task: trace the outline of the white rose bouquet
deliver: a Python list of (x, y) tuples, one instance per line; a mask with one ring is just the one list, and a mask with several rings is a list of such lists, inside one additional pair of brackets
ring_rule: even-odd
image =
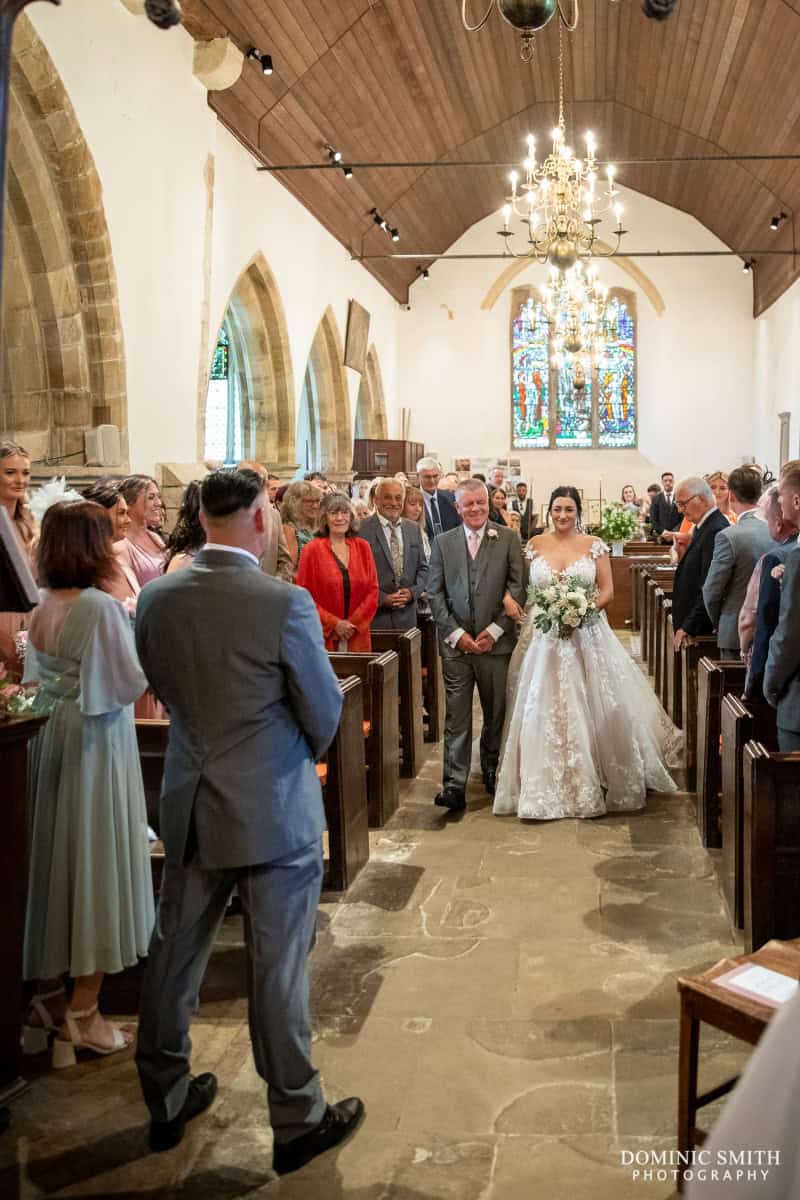
[(560, 576), (545, 587), (530, 586), (528, 590), (528, 604), (534, 625), (544, 633), (560, 638), (569, 637), (573, 631), (597, 617), (596, 599), (599, 591), (595, 584), (587, 585), (576, 579)]

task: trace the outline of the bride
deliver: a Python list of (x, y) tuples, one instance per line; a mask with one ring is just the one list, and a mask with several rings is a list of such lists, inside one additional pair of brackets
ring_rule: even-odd
[(531, 819), (588, 817), (643, 808), (647, 790), (674, 792), (675, 785), (665, 763), (665, 746), (676, 734), (647, 682), (610, 628), (604, 611), (614, 596), (608, 548), (601, 540), (581, 534), (581, 499), (575, 487), (557, 487), (552, 494), (547, 512), (553, 529), (528, 542), (531, 586), (544, 589), (558, 577), (598, 589), (595, 604), (600, 614), (564, 638), (542, 632), (509, 596), (505, 601), (506, 612), (524, 623), (509, 668), (505, 729), (493, 813)]

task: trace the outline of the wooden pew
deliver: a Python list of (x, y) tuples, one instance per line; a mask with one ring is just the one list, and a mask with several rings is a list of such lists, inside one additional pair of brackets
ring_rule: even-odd
[(424, 717), (424, 741), (436, 743), (442, 739), (444, 731), (445, 709), (445, 693), (436, 625), (432, 619), (423, 619), (420, 628), (422, 636), (422, 658)]
[(697, 776), (697, 667), (702, 656), (716, 652), (716, 636), (702, 636), (694, 638), (690, 637), (683, 641), (681, 649), (681, 688), (682, 720), (681, 724), (685, 741), (685, 756), (687, 776), (687, 787), (689, 791), (695, 791)]
[(732, 921), (737, 928), (742, 928), (744, 923), (744, 875), (745, 746), (751, 741), (759, 742), (770, 752), (777, 751), (776, 711), (763, 699), (744, 701), (730, 692), (723, 697), (721, 712), (721, 767), (722, 857), (721, 870), (723, 890)]
[(666, 618), (671, 609), (672, 580), (665, 580), (654, 590), (654, 684), (655, 690), (663, 706), (666, 707), (666, 695), (664, 690), (666, 661), (666, 647), (665, 636)]
[(648, 541), (629, 541), (624, 544), (624, 555), (631, 557), (648, 557), (658, 559), (669, 558), (671, 549), (670, 545)]
[(647, 573), (645, 588), (644, 627), (642, 633), (642, 654), (647, 664), (649, 675), (655, 675), (657, 605), (655, 592), (658, 588), (671, 587), (674, 577), (674, 568), (654, 568)]
[(397, 809), (399, 802), (399, 657), (394, 651), (380, 653), (328, 653), (334, 672), (341, 680), (355, 674), (363, 683), (364, 731), (366, 742), (367, 792), (370, 827), (381, 828)]
[(666, 681), (665, 686), (666, 698), (665, 709), (676, 727), (682, 729), (682, 689), (681, 652), (674, 650), (674, 628), (670, 604), (670, 611), (666, 618), (665, 625), (665, 667)]
[(745, 947), (748, 952), (756, 949), (772, 938), (789, 939), (800, 932), (800, 753), (770, 753), (760, 742), (749, 742), (745, 749), (744, 892), (744, 925)]
[[(169, 719), (135, 718), (135, 725), (145, 795), (148, 823), (155, 833), (160, 834), (160, 800), (164, 766), (169, 730)], [(150, 845), (151, 874), (155, 896), (159, 895), (165, 859), (164, 844), (159, 840)]]
[(418, 628), (405, 631), (371, 631), (371, 638), (374, 651), (395, 651), (399, 656), (399, 722), (400, 744), (400, 775), (409, 778), (415, 778), (421, 769), (424, 755), (422, 659), (421, 652), (422, 636)]
[(343, 696), (343, 706), (337, 733), (326, 754), (325, 762), (317, 768), (323, 788), (323, 798), (328, 829), (328, 853), (325, 863), (323, 887), (327, 891), (345, 891), (369, 859), (368, 811), (366, 781), (365, 740), (363, 730), (363, 683), (356, 675), (339, 680)]
[(699, 661), (697, 675), (697, 769), (696, 782), (697, 804), (696, 809), (698, 829), (704, 846), (719, 848), (722, 844), (720, 795), (721, 789), (721, 756), (720, 749), (722, 700), (726, 693), (742, 694), (746, 678), (746, 667), (742, 662), (718, 661), (703, 656)]
[(665, 565), (663, 555), (658, 558), (651, 557), (643, 558), (634, 557), (629, 565), (631, 581), (631, 629), (638, 632), (641, 628), (642, 612), (644, 601), (645, 576), (650, 569)]

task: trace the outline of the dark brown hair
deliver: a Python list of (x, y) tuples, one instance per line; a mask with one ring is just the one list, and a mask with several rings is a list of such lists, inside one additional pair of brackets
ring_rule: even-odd
[(126, 477), (118, 483), (118, 489), (128, 505), (130, 506), (134, 505), (140, 494), (148, 487), (152, 484), (160, 491), (157, 481), (151, 476), (139, 474), (135, 474)]
[(112, 545), (113, 528), (109, 511), (93, 501), (58, 501), (46, 511), (42, 521), (37, 554), (37, 567), (40, 586), (58, 589), (97, 587), (102, 590), (117, 570)]
[(727, 481), (729, 490), (740, 503), (751, 504), (755, 505), (760, 498), (763, 489), (762, 472), (754, 466), (742, 466), (734, 469), (730, 474)]

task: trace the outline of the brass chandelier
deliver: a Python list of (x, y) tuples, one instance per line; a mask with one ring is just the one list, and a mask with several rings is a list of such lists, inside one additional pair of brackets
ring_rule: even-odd
[[(626, 231), (622, 225), (623, 208), (615, 182), (616, 169), (611, 163), (606, 168), (606, 189), (601, 195), (598, 191), (598, 175), (594, 135), (588, 131), (585, 137), (585, 156), (579, 159), (567, 142), (564, 109), (563, 35), (559, 29), (559, 106), (558, 123), (552, 134), (552, 150), (541, 163), (537, 162), (535, 138), (530, 133), (527, 139), (527, 155), (522, 166), (522, 177), (516, 169), (510, 173), (511, 192), (503, 209), (504, 228), (498, 232), (504, 243), (504, 252), (518, 258), (529, 257), (563, 271), (571, 269), (580, 260), (592, 257), (609, 257), (618, 251)], [(605, 214), (613, 211), (616, 220), (611, 247), (602, 249), (597, 246), (597, 228)], [(510, 227), (512, 215), (520, 218), (528, 233), (527, 246), (518, 252), (513, 247), (514, 234)]]
[(596, 266), (585, 269), (581, 262), (566, 272), (561, 272), (553, 266), (549, 284), (540, 288), (541, 301), (551, 329), (552, 364), (559, 367), (584, 355), (599, 363), (604, 354), (604, 324), (607, 313), (608, 289), (600, 284)]

